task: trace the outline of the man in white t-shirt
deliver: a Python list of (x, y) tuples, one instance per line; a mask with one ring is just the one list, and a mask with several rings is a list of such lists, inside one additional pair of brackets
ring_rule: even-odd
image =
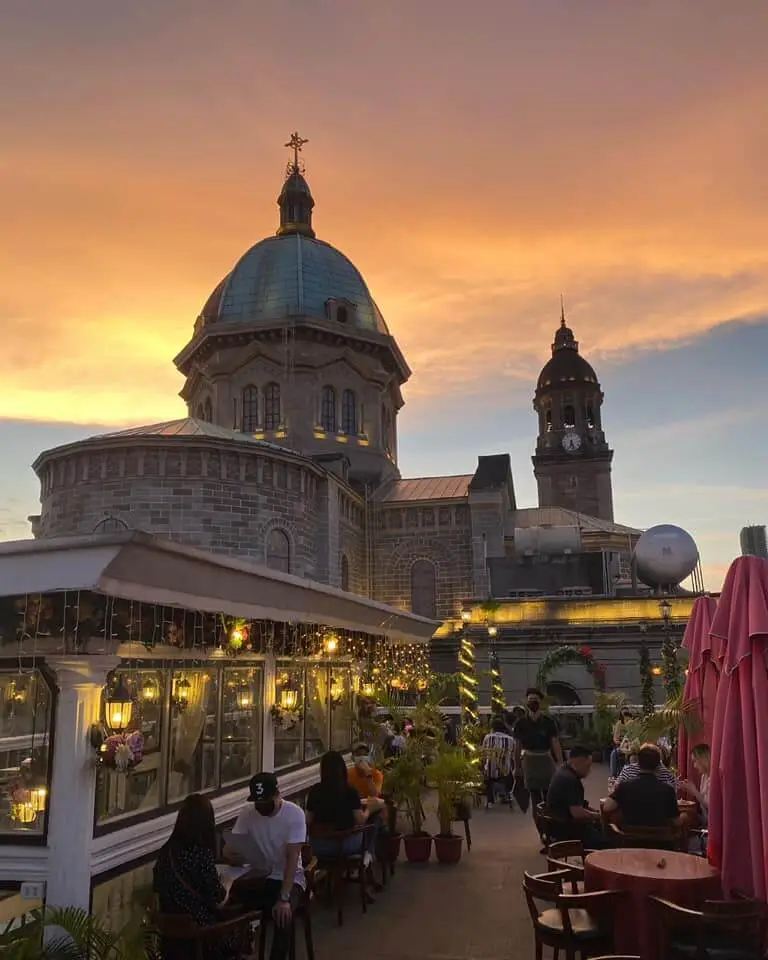
[[(255, 775), (250, 781), (249, 804), (240, 812), (232, 832), (236, 835), (247, 835), (259, 854), (261, 861), (258, 865), (269, 871), (266, 881), (248, 888), (245, 894), (238, 897), (248, 909), (271, 910), (276, 925), (269, 960), (285, 960), (289, 947), (289, 930), (293, 914), (305, 884), (301, 853), (307, 832), (305, 814), (299, 806), (281, 798), (276, 775), (267, 772)], [(227, 848), (224, 853), (231, 856), (232, 852)]]

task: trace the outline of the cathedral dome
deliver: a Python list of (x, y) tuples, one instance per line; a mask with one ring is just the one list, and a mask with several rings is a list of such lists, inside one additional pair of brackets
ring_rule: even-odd
[[(298, 231), (261, 240), (245, 253), (228, 276), (217, 285), (203, 309), (201, 317), (203, 325), (268, 323), (301, 316), (327, 321), (332, 318), (330, 304), (340, 304), (346, 308), (344, 315), (350, 327), (374, 333), (388, 334), (386, 324), (360, 273), (347, 257), (331, 245)], [(338, 307), (334, 316), (341, 319)]]

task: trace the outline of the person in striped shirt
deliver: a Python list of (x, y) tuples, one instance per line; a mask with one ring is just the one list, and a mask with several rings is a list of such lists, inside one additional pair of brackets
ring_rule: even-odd
[[(662, 763), (663, 755), (661, 748), (657, 744), (644, 743), (640, 749), (644, 750), (648, 748), (658, 751), (660, 760), (659, 764), (654, 771), (655, 778), (677, 790), (677, 779), (666, 766)], [(638, 764), (636, 757), (632, 757), (627, 765), (622, 770), (616, 782), (616, 788), (620, 784), (634, 780), (641, 776), (642, 772)]]
[(508, 796), (514, 784), (514, 756), (515, 740), (508, 732), (504, 720), (500, 717), (495, 717), (492, 722), (491, 732), (484, 737), (481, 747), (484, 764), (484, 771), (486, 786), (486, 795), (487, 805), (494, 804), (494, 789), (496, 784), (503, 784), (506, 796)]

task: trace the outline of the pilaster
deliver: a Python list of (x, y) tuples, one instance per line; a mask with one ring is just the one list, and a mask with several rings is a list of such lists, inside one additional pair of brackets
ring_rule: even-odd
[(276, 699), (276, 657), (272, 654), (266, 654), (264, 661), (264, 676), (262, 710), (262, 761), (261, 766), (264, 771), (274, 771), (274, 751), (275, 747), (274, 724), (270, 711)]
[(52, 657), (47, 661), (56, 674), (58, 690), (48, 832), (49, 855), (46, 900), (48, 905), (61, 907), (72, 906), (88, 909), (90, 904), (91, 866), (91, 849), (93, 841), (96, 772), (93, 762), (93, 751), (88, 738), (90, 726), (100, 720), (102, 693), (107, 675), (121, 663), (120, 658), (113, 656)]

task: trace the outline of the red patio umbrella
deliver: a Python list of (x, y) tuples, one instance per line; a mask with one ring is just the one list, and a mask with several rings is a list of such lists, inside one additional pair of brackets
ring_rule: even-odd
[(702, 596), (695, 599), (681, 645), (690, 653), (683, 693), (684, 704), (697, 704), (700, 727), (692, 736), (683, 726), (678, 733), (678, 766), (683, 779), (693, 779), (695, 772), (692, 766), (690, 755), (691, 748), (698, 743), (706, 743), (711, 745), (715, 703), (719, 674), (717, 653), (721, 645), (719, 640), (711, 638), (710, 629), (717, 603), (714, 597)]
[(734, 561), (728, 572), (711, 626), (711, 635), (722, 640), (721, 673), (717, 692), (713, 729), (709, 816), (709, 861), (721, 871), (725, 896), (736, 888), (764, 900), (768, 894), (768, 560), (754, 557), (741, 557)]

